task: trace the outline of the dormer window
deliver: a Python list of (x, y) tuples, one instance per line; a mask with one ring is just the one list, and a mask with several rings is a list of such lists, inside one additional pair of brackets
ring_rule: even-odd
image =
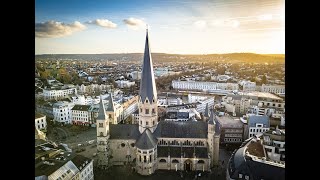
[(147, 98), (146, 101), (147, 104), (149, 102)]

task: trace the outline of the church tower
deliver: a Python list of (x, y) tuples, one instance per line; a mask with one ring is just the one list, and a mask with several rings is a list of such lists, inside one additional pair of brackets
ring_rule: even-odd
[(141, 79), (140, 84), (139, 101), (138, 105), (139, 109), (139, 129), (140, 133), (143, 133), (146, 129), (147, 128), (153, 133), (157, 126), (158, 122), (158, 117), (157, 98), (157, 94), (154, 75), (153, 69), (153, 65), (150, 51), (148, 33), (148, 28), (146, 34), (145, 48), (143, 60)]
[(109, 154), (108, 156), (109, 148), (109, 139), (110, 135), (109, 126), (109, 120), (107, 116), (106, 117), (105, 108), (103, 102), (102, 96), (100, 96), (100, 100), (98, 116), (96, 121), (97, 125), (96, 127), (97, 131), (97, 148), (98, 162), (98, 166), (103, 169), (104, 169), (108, 168)]
[(109, 94), (109, 99), (108, 104), (107, 111), (106, 111), (108, 118), (110, 124), (118, 124), (117, 117), (115, 115), (114, 105), (112, 95), (112, 93)]

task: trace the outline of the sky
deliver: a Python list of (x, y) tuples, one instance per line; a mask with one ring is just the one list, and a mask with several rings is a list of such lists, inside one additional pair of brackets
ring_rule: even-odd
[(151, 52), (178, 54), (208, 54), (245, 52), (267, 54), (285, 54), (285, 0), (161, 0), (113, 0), (35, 0), (35, 54), (91, 54), (114, 53), (143, 53), (146, 30), (148, 25)]

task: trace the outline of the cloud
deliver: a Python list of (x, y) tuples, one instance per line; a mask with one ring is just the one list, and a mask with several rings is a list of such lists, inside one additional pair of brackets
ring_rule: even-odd
[(194, 26), (199, 29), (203, 29), (206, 28), (207, 24), (207, 22), (203, 20), (197, 20), (199, 21), (194, 22)]
[(38, 23), (35, 24), (35, 37), (40, 38), (53, 38), (67, 36), (72, 34), (75, 32), (81, 31), (87, 28), (86, 27), (86, 26), (77, 21), (73, 22), (75, 23), (68, 24), (51, 20), (46, 22)]
[(137, 30), (141, 28), (145, 28), (146, 27), (146, 23), (141, 19), (138, 19), (130, 17), (131, 18), (125, 19), (123, 21), (130, 29)]
[(262, 21), (271, 20), (273, 19), (273, 15), (271, 14), (266, 14), (258, 16), (258, 20)]
[(116, 28), (117, 26), (118, 25), (106, 19), (96, 19), (96, 20), (85, 22), (88, 24), (92, 24), (97, 25), (102, 27), (111, 28)]
[(212, 26), (217, 27), (230, 27), (235, 28), (239, 27), (240, 23), (238, 20), (215, 20), (214, 22), (213, 20)]

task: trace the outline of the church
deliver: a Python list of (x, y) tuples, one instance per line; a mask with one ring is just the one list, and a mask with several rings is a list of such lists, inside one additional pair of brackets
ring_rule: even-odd
[(96, 121), (97, 137), (97, 145), (98, 167), (106, 169), (114, 165), (120, 165), (131, 164), (135, 168), (136, 172), (142, 175), (150, 175), (159, 169), (164, 170), (199, 171), (209, 171), (211, 167), (218, 164), (219, 160), (219, 151), (220, 129), (212, 109), (207, 106), (205, 114), (204, 121), (187, 121), (183, 122), (167, 121), (159, 121), (158, 115), (157, 92), (156, 88), (152, 61), (149, 43), (148, 30), (146, 36), (139, 95), (139, 120), (138, 124), (113, 124), (113, 114), (108, 112), (112, 111), (113, 104), (112, 97), (110, 94), (108, 109), (111, 107), (110, 111), (106, 112), (101, 97), (100, 102), (98, 116)]

